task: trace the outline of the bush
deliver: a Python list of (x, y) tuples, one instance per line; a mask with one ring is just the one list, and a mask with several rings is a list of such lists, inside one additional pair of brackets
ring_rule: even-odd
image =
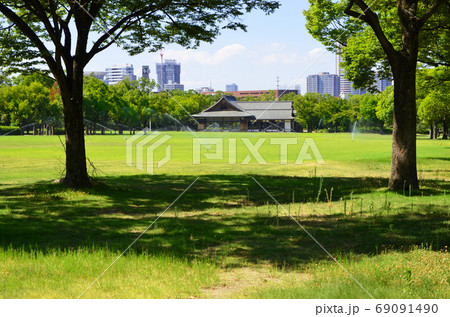
[[(10, 135), (21, 135), (21, 132), (19, 127), (17, 126), (0, 126), (0, 136), (7, 134)], [(65, 129), (62, 127), (55, 127), (54, 130), (54, 135), (64, 135), (65, 133)], [(30, 133), (32, 134), (32, 128), (33, 130), (32, 126), (30, 129)], [(26, 128), (24, 131), (25, 135), (26, 133)]]
[(0, 135), (4, 135), (8, 133), (8, 135), (21, 135), (20, 128), (16, 126), (0, 126)]

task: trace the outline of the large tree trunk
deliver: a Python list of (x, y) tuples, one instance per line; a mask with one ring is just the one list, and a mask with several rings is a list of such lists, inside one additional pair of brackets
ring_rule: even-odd
[(394, 111), (393, 134), (393, 141), (391, 163), (391, 170), (389, 182), (389, 188), (395, 190), (401, 190), (410, 188), (415, 189), (419, 189), (416, 162), (416, 64), (415, 59), (408, 58), (399, 54), (400, 55), (395, 64), (392, 68), (394, 77)]
[(75, 65), (72, 81), (70, 78), (65, 82), (60, 84), (61, 91), (66, 90), (62, 94), (63, 100), (64, 116), (66, 143), (66, 175), (63, 181), (65, 185), (73, 188), (88, 187), (91, 185), (87, 171), (85, 149), (83, 114), (82, 106), (83, 104), (83, 69), (79, 70)]

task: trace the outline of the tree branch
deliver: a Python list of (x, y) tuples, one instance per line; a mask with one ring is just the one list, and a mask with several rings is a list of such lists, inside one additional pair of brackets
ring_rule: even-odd
[(450, 3), (450, 1), (448, 0), (437, 0), (435, 4), (418, 20), (417, 25), (420, 30), (426, 22), (433, 16), (440, 7), (446, 3), (447, 3), (448, 6)]
[(52, 26), (49, 19), (47, 15), (47, 12), (40, 2), (35, 0), (31, 0), (33, 1), (25, 2), (25, 4), (26, 8), (38, 18), (40, 19), (40, 20), (44, 25), (52, 41), (55, 45), (56, 48), (61, 45), (60, 40), (60, 33), (58, 32), (57, 23), (57, 21), (53, 28)]
[[(136, 22), (134, 20), (131, 24), (130, 21), (134, 18), (136, 18), (142, 15), (157, 12), (155, 11), (159, 10), (152, 7), (148, 7), (134, 12), (123, 18), (113, 27), (108, 30), (96, 41), (91, 49), (88, 53), (88, 59), (90, 60), (93, 56), (107, 48), (117, 40), (119, 36), (131, 26)], [(119, 32), (106, 46), (102, 47), (101, 46), (108, 38), (112, 37), (116, 31), (121, 30)]]
[[(384, 50), (388, 58), (391, 59), (395, 58), (396, 54), (396, 51), (391, 42), (387, 38), (381, 27), (378, 17), (363, 0), (350, 0), (348, 5), (344, 11), (344, 13), (357, 19), (359, 19), (367, 23), (373, 30)], [(355, 3), (364, 13), (361, 13), (351, 10)]]
[(418, 59), (418, 62), (429, 65), (436, 67), (443, 66), (450, 67), (450, 63), (448, 62), (443, 61), (437, 62), (428, 61), (426, 60)]
[(37, 49), (41, 52), (42, 56), (47, 63), (50, 69), (54, 73), (55, 77), (59, 72), (55, 61), (52, 56), (50, 52), (45, 45), (41, 40), (37, 34), (32, 30), (28, 24), (7, 6), (0, 2), (0, 12), (4, 14), (6, 18), (7, 18), (17, 26), (24, 35), (28, 38), (36, 45)]

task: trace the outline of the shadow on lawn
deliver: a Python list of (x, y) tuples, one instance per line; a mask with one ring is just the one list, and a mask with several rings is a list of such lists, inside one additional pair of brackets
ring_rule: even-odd
[[(106, 247), (115, 251), (122, 251), (171, 203), (195, 180), (194, 176), (139, 175), (103, 178), (103, 183), (87, 190), (74, 192), (56, 184), (42, 183), (31, 185), (0, 189), (0, 225), (0, 247), (33, 250), (90, 248)], [(302, 230), (292, 219), (276, 216), (277, 208), (271, 199), (249, 176), (205, 175), (179, 200), (133, 248), (157, 254), (164, 253), (179, 257), (207, 257), (222, 263), (224, 258), (235, 259), (226, 265), (240, 265), (245, 262), (255, 263), (259, 262), (290, 266), (316, 259), (323, 259), (327, 256)], [(405, 250), (414, 245), (429, 244), (436, 250), (450, 244), (448, 225), (450, 218), (445, 206), (414, 205), (415, 212), (378, 213), (345, 215), (341, 214), (300, 216), (297, 220), (333, 254), (375, 254), (385, 248)], [(321, 201), (325, 199), (323, 189), (333, 189), (333, 201), (348, 199), (352, 195), (374, 192), (387, 185), (387, 180), (379, 178), (322, 178), (274, 177), (257, 175), (256, 179), (283, 205), (293, 202), (315, 202), (320, 185), (322, 189)], [(438, 189), (449, 191), (449, 183), (428, 180), (427, 189), (423, 195), (443, 194)], [(283, 216), (283, 211), (278, 209), (279, 216)]]

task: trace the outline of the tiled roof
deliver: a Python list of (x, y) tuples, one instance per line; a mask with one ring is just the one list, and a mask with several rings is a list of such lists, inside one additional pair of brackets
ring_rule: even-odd
[[(229, 96), (224, 96), (219, 102), (200, 113), (192, 116), (199, 118), (224, 117), (243, 117), (255, 120), (289, 120), (294, 119), (293, 113), (292, 102), (288, 101), (262, 101), (250, 102), (236, 101), (235, 97)], [(231, 105), (236, 110), (218, 111), (212, 110), (216, 104), (224, 101)]]

